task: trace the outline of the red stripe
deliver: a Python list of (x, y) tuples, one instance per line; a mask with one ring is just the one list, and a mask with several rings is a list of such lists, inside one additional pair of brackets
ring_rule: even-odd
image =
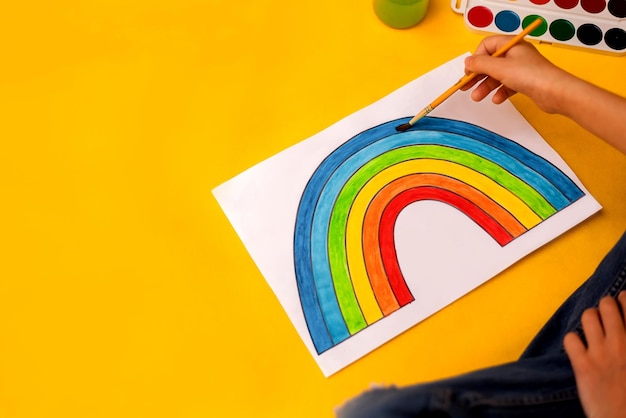
[(389, 202), (382, 215), (380, 223), (379, 239), (383, 262), (389, 281), (401, 307), (411, 302), (413, 298), (406, 284), (400, 269), (395, 248), (394, 228), (397, 218), (402, 210), (411, 203), (423, 200), (432, 200), (444, 202), (456, 208), (465, 214), (480, 226), (502, 246), (510, 242), (513, 238), (501, 225), (474, 203), (450, 191), (436, 187), (426, 186), (409, 189), (400, 193)]

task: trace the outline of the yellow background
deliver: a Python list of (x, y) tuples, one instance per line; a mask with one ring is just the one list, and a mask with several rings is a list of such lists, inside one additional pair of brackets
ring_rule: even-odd
[[(4, 3), (0, 11), (0, 243), (0, 417), (329, 417), (333, 407), (375, 382), (405, 384), (439, 378), (516, 358), (550, 313), (586, 278), (626, 226), (624, 157), (565, 118), (541, 113), (526, 97), (515, 97), (515, 105), (577, 173), (604, 208), (602, 212), (530, 256), (470, 294), (334, 376), (324, 378), (212, 196), (211, 189), (258, 162), (302, 140), (452, 58), (476, 47), (483, 35), (471, 33), (445, 0), (432, 0), (425, 21), (410, 30), (391, 30), (376, 19), (369, 0), (258, 0), (244, 3), (225, 0), (60, 0)], [(559, 66), (626, 96), (625, 58), (540, 44), (540, 50)]]

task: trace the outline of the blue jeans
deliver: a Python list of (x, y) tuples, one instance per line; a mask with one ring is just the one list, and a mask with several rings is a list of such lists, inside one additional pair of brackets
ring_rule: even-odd
[(584, 339), (580, 319), (584, 310), (597, 304), (602, 297), (608, 295), (615, 297), (626, 286), (626, 232), (603, 260), (590, 278), (567, 299), (536, 336), (517, 361), (444, 380), (401, 388), (394, 387), (371, 390), (348, 402), (338, 413), (338, 418), (374, 418), (449, 417), (453, 418), (480, 417), (494, 418), (502, 417), (585, 417), (578, 397), (574, 375), (562, 345), (563, 338), (569, 331), (575, 331)]

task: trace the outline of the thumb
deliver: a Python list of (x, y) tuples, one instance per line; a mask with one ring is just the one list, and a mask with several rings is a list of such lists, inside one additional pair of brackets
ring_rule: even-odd
[(467, 71), (486, 75), (497, 80), (501, 80), (506, 73), (507, 64), (505, 59), (493, 57), (489, 55), (475, 55), (468, 57), (465, 61), (465, 66)]

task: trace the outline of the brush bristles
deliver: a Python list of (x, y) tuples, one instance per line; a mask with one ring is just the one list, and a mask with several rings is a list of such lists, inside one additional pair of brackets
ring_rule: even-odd
[(404, 132), (411, 128), (412, 125), (409, 123), (406, 123), (396, 126), (396, 131), (403, 132)]

